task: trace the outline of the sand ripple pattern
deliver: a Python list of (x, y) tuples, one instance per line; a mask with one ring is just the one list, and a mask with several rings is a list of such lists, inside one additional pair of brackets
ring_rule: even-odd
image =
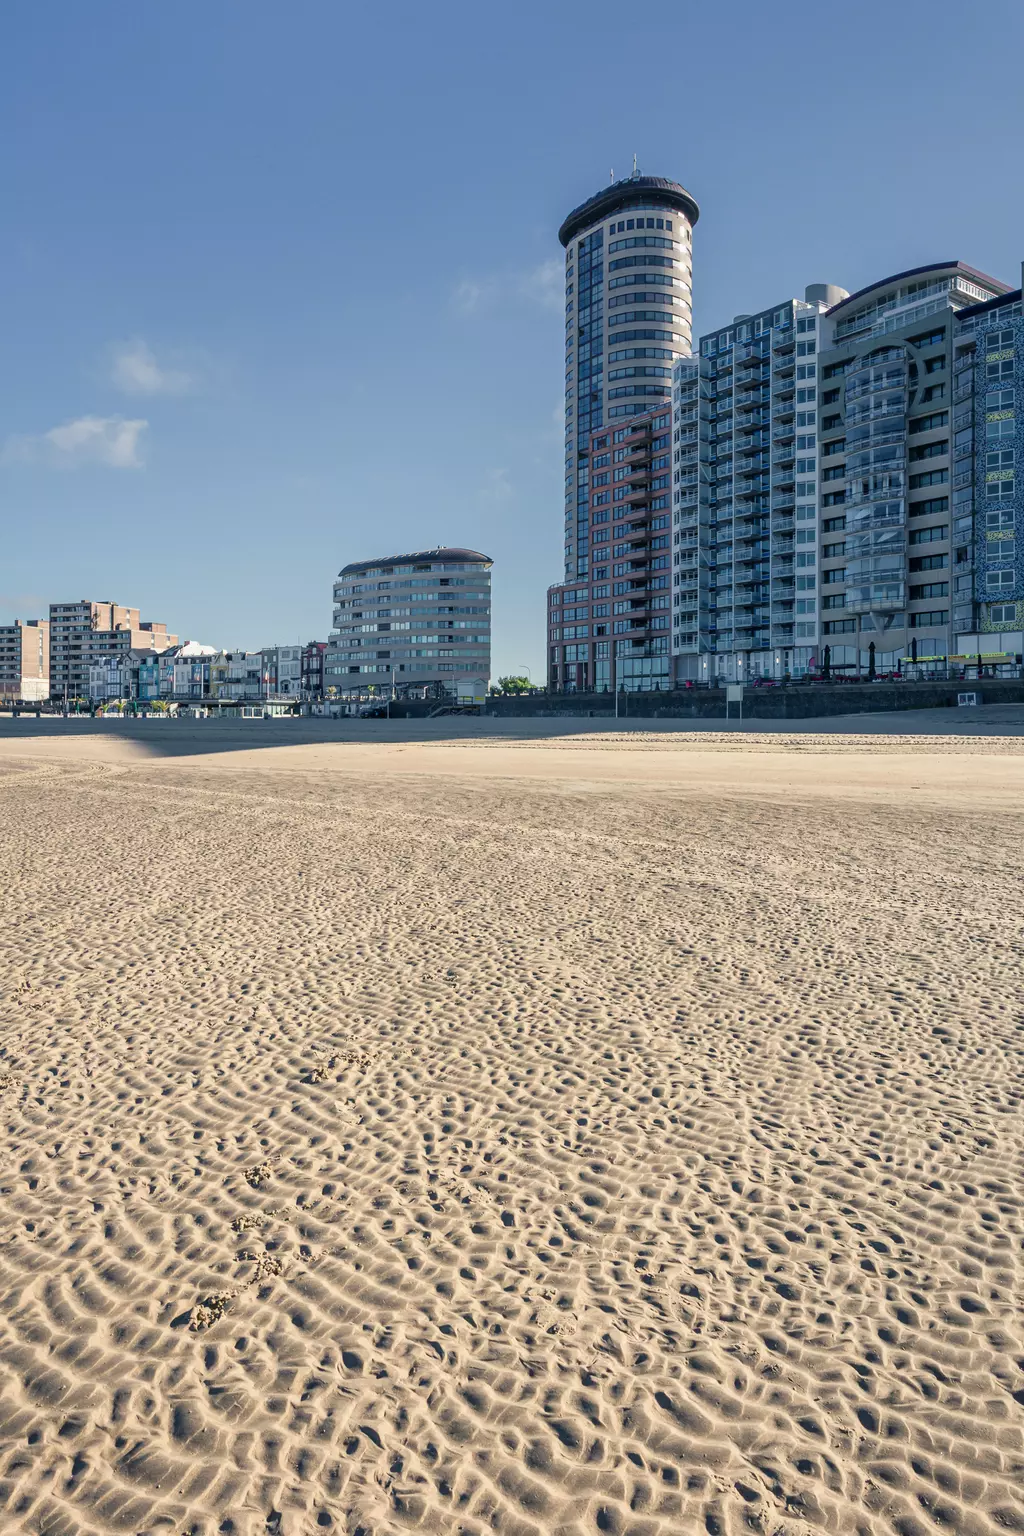
[(315, 1532), (613, 1536), (1000, 1533), (1024, 1530), (1020, 814), (704, 797), (495, 784), (219, 773), (189, 766), (46, 771), (5, 777), (0, 1082), (0, 1530), (42, 1536), (136, 1532), (292, 1536)]

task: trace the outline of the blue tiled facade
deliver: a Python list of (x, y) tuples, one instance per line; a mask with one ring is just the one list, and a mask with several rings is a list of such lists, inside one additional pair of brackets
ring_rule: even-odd
[(958, 328), (954, 408), (955, 458), (953, 495), (955, 527), (963, 532), (973, 515), (971, 610), (961, 603), (956, 605), (957, 629), (980, 635), (1014, 635), (1010, 650), (1017, 652), (1019, 635), (1024, 628), (1024, 317), (1019, 293), (962, 315)]

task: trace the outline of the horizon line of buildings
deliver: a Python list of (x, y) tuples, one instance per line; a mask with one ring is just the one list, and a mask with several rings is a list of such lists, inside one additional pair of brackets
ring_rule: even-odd
[(1024, 655), (1024, 479), (1015, 469), (1024, 448), (1024, 327), (1021, 290), (954, 260), (894, 274), (855, 293), (825, 283), (691, 340), (692, 232), (700, 210), (678, 182), (636, 174), (596, 194), (567, 217), (558, 234), (565, 251), (565, 576), (548, 589), (546, 646), (548, 687), (563, 690), (668, 688), (687, 683), (915, 669), (924, 675), (980, 656), (990, 666), (1018, 667)]
[(16, 620), (0, 628), (0, 704), (58, 702), (65, 707), (104, 704), (114, 700), (235, 703), (350, 702), (368, 696), (434, 694), (475, 701), (485, 698), (490, 678), (491, 607), (490, 588), (491, 558), (477, 551), (437, 545), (428, 550), (354, 562), (343, 567), (333, 584), (334, 626), (328, 639), (255, 650), (223, 650), (179, 638), (162, 623), (141, 620), (138, 609), (90, 599), (50, 604), (48, 619)]

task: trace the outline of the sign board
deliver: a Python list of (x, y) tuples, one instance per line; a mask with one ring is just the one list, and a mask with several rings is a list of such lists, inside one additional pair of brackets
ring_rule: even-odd
[(742, 703), (743, 697), (744, 689), (742, 684), (731, 684), (726, 686), (726, 703)]
[(958, 692), (957, 702), (959, 707), (966, 707), (977, 706), (979, 702), (979, 698), (977, 692)]

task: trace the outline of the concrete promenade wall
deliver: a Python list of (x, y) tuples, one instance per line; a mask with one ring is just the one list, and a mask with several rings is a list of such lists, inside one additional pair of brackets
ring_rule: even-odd
[[(957, 693), (974, 692), (982, 704), (1014, 704), (1024, 702), (1024, 680), (984, 679), (980, 682), (932, 682), (789, 686), (745, 689), (742, 708), (743, 718), (790, 719), (957, 706)], [(615, 697), (607, 693), (547, 694), (537, 693), (522, 696), (488, 698), (485, 713), (498, 718), (591, 716), (614, 719)], [(699, 689), (620, 695), (620, 718), (723, 718), (727, 715), (724, 689)], [(729, 709), (734, 719), (740, 712), (735, 703)]]

